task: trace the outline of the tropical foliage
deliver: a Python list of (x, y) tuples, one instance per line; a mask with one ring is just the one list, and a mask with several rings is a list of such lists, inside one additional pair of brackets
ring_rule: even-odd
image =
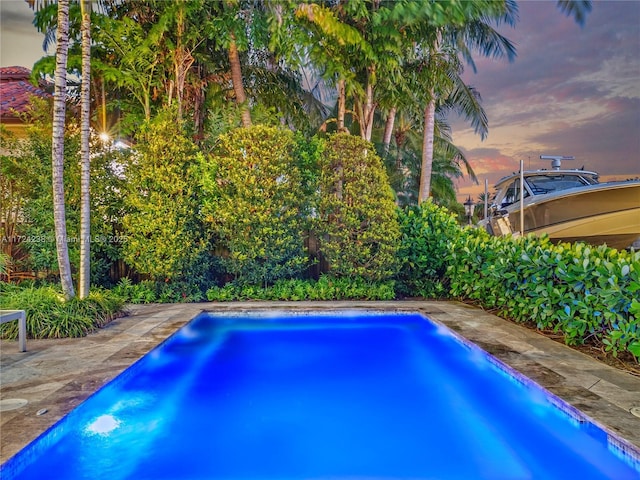
[(560, 332), (568, 344), (574, 345), (587, 343), (602, 346), (615, 355), (622, 351), (627, 351), (640, 358), (640, 304), (636, 296), (640, 289), (640, 252), (618, 251), (605, 246), (593, 247), (581, 243), (553, 245), (547, 238), (530, 237), (515, 239), (508, 237), (490, 237), (484, 230), (466, 229), (458, 237), (453, 239), (447, 261), (447, 280), (450, 284), (450, 294), (456, 297), (468, 299), (518, 322), (526, 322), (541, 330)]
[[(55, 77), (57, 91), (53, 121), (35, 115), (35, 126), (25, 141), (4, 144), (11, 152), (2, 156), (0, 188), (4, 237), (34, 239), (3, 246), (0, 273), (9, 278), (17, 267), (37, 277), (60, 273), (62, 289), (3, 291), (3, 306), (30, 305), (31, 336), (81, 335), (96, 327), (120, 304), (88, 294), (103, 306), (93, 311), (82, 300), (61, 302), (59, 296), (73, 297), (72, 273), (78, 275), (79, 245), (90, 239), (93, 284), (114, 280), (114, 266), (126, 263), (125, 272), (142, 282), (120, 279), (115, 293), (130, 302), (185, 301), (218, 300), (253, 298), (291, 299), (392, 298), (397, 295), (453, 296), (477, 302), (505, 316), (563, 333), (568, 343), (593, 342), (613, 352), (640, 354), (637, 293), (640, 289), (638, 254), (576, 245), (553, 245), (544, 239), (493, 239), (478, 231), (461, 229), (442, 206), (458, 209), (452, 179), (465, 173), (474, 178), (464, 156), (450, 141), (447, 114), (453, 111), (465, 117), (481, 136), (488, 127), (478, 92), (462, 82), (463, 64), (474, 66), (472, 54), (511, 58), (516, 54), (509, 41), (495, 33), (494, 26), (517, 19), (515, 1), (351, 1), (155, 0), (103, 1), (91, 15), (91, 38), (85, 2), (37, 2), (36, 26), (51, 40), (57, 34), (58, 55), (38, 62), (33, 71)], [(127, 138), (135, 148), (125, 153), (95, 142), (88, 145), (87, 119), (92, 110), (94, 131)], [(558, 8), (582, 23), (591, 3), (561, 0)], [(65, 91), (71, 99), (82, 99), (82, 128), (66, 114)], [(74, 72), (83, 78), (82, 94), (66, 81)], [(89, 164), (92, 184), (90, 225), (87, 210)], [(309, 258), (321, 259), (310, 281)], [(87, 69), (89, 37), (91, 41), (91, 75)], [(433, 201), (413, 208), (431, 194)], [(86, 275), (79, 290), (86, 293)], [(411, 207), (399, 211), (394, 203)]]
[(304, 181), (311, 178), (304, 161), (297, 155), (296, 139), (291, 131), (272, 127), (256, 126), (251, 128), (237, 129), (219, 137), (214, 152), (200, 163), (202, 192), (205, 196), (202, 209), (204, 220), (216, 237), (217, 248), (225, 251), (222, 262), (227, 272), (238, 283), (269, 285), (280, 279), (296, 276), (307, 266), (308, 258), (305, 249), (305, 239), (309, 230), (309, 199), (306, 194), (311, 188)]
[[(49, 109), (45, 102), (37, 102), (33, 105), (32, 122), (25, 138), (16, 138), (5, 131), (0, 132), (0, 139), (6, 148), (0, 157), (0, 194), (2, 198), (0, 213), (4, 230), (2, 246), (5, 253), (10, 256), (7, 275), (18, 279), (33, 275), (42, 278), (54, 276), (58, 269), (53, 220), (53, 211), (51, 161), (51, 121), (47, 117)], [(122, 214), (121, 192), (124, 181), (114, 167), (120, 153), (104, 151), (95, 137), (92, 142), (91, 178), (95, 189), (90, 204), (93, 214), (91, 220), (91, 270), (95, 283), (107, 284), (110, 266), (119, 257), (122, 238), (116, 230), (115, 218), (120, 218)], [(65, 214), (68, 226), (67, 246), (72, 264), (77, 264), (79, 257), (80, 235), (79, 226), (81, 189), (80, 172), (80, 126), (70, 115), (67, 121), (64, 140), (67, 147), (64, 152)]]
[(362, 277), (373, 280), (389, 279), (397, 270), (396, 256), (399, 233), (396, 210), (385, 169), (372, 144), (358, 137), (342, 133), (330, 136), (321, 160), (319, 188), (320, 196), (314, 230), (318, 234), (321, 255), (328, 263), (330, 272), (338, 276)]
[[(94, 289), (86, 299), (75, 298), (66, 302), (61, 289), (54, 287), (31, 287), (23, 288), (0, 282), (0, 309), (16, 309), (25, 310), (27, 317), (27, 335), (31, 338), (55, 338), (80, 337), (92, 332), (108, 323), (114, 318), (122, 314), (123, 300), (118, 296), (106, 290)], [(14, 339), (18, 338), (18, 327), (17, 322), (8, 322), (0, 326), (0, 334), (2, 338)]]
[(199, 216), (198, 166), (202, 160), (202, 155), (194, 143), (188, 138), (175, 110), (170, 108), (164, 111), (142, 127), (134, 155), (124, 171), (128, 187), (125, 199), (125, 213), (122, 219), (122, 230), (127, 240), (123, 245), (123, 259), (139, 272), (155, 280), (170, 280), (196, 274), (202, 274), (207, 265), (203, 258), (210, 248), (210, 243)]

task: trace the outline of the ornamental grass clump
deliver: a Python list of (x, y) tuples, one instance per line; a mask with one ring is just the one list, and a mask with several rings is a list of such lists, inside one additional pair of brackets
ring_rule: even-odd
[[(27, 318), (27, 336), (34, 339), (81, 337), (103, 326), (122, 313), (123, 301), (120, 297), (106, 290), (98, 289), (93, 289), (87, 298), (83, 299), (75, 298), (65, 302), (61, 291), (53, 286), (24, 288), (3, 284), (1, 291), (0, 308), (10, 310), (25, 310)], [(18, 322), (9, 322), (0, 326), (0, 338), (16, 339), (18, 335)]]

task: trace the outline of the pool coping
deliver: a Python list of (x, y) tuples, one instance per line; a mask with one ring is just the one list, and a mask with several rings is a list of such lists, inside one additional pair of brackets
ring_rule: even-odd
[(415, 301), (378, 302), (356, 301), (322, 302), (249, 302), (133, 305), (129, 307), (129, 315), (115, 320), (104, 328), (84, 338), (53, 340), (29, 340), (27, 352), (19, 352), (14, 342), (2, 340), (0, 344), (0, 401), (27, 400), (26, 404), (12, 410), (0, 411), (0, 463), (4, 463), (88, 397), (201, 312), (253, 312), (269, 310), (321, 311), (342, 309), (399, 312), (418, 312), (447, 327), (494, 356), (509, 367), (534, 381), (617, 436), (637, 453), (640, 449), (640, 418), (633, 415), (630, 410), (640, 407), (640, 378), (605, 364), (521, 326), (497, 317), (478, 308), (456, 301)]

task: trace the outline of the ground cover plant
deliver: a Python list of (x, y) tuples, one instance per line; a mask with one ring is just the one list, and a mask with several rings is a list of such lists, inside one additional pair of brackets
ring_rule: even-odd
[(204, 290), (197, 282), (178, 281), (172, 282), (145, 280), (138, 282), (133, 282), (128, 278), (124, 276), (112, 290), (113, 293), (122, 299), (126, 303), (138, 304), (159, 303), (178, 303), (197, 302), (205, 299)]
[(253, 285), (229, 283), (221, 287), (212, 287), (207, 292), (207, 300), (214, 301), (272, 300), (289, 301), (296, 301), (309, 300), (314, 301), (347, 300), (393, 300), (395, 297), (394, 280), (374, 281), (360, 277), (338, 278), (323, 274), (318, 280), (307, 280), (297, 279), (281, 280), (270, 286)]
[[(121, 316), (124, 303), (123, 299), (108, 290), (94, 288), (86, 299), (75, 298), (66, 302), (60, 289), (54, 286), (45, 286), (39, 287), (31, 286), (25, 287), (17, 286), (6, 283), (0, 283), (0, 308), (10, 310), (25, 310), (27, 317), (27, 337), (32, 338), (61, 338), (85, 336), (110, 322), (114, 317)], [(0, 337), (8, 339), (16, 339), (18, 335), (18, 322), (9, 322), (0, 326)]]

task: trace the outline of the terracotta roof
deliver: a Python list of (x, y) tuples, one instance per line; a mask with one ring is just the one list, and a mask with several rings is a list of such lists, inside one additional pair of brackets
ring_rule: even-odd
[(0, 70), (0, 118), (5, 119), (17, 119), (20, 114), (27, 112), (30, 102), (30, 97), (34, 95), (45, 98), (51, 97), (51, 95), (42, 89), (29, 83), (30, 70), (24, 67), (2, 67)]
[(0, 82), (4, 83), (19, 80), (28, 80), (30, 76), (31, 72), (28, 68), (20, 66), (11, 66), (9, 67), (4, 67), (0, 68)]

